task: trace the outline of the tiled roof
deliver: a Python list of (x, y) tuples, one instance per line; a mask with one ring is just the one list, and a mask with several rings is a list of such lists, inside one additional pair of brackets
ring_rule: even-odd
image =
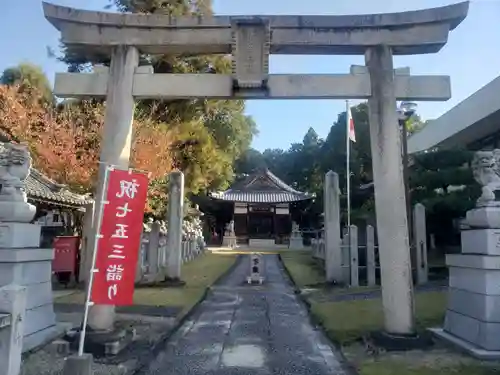
[(242, 181), (237, 182), (229, 189), (223, 192), (211, 193), (211, 197), (220, 200), (236, 202), (257, 203), (283, 203), (300, 201), (313, 198), (313, 195), (295, 190), (280, 179), (267, 169), (258, 173), (250, 175)]
[(44, 201), (58, 205), (82, 206), (93, 201), (90, 197), (74, 193), (68, 190), (65, 185), (59, 184), (49, 178), (37, 170), (32, 168), (29, 175), (26, 180), (26, 192), (29, 199)]
[(229, 201), (237, 202), (256, 203), (280, 203), (293, 202), (300, 201), (312, 198), (311, 196), (305, 195), (299, 195), (290, 193), (258, 192), (224, 192), (222, 196), (217, 196), (213, 193), (212, 197), (222, 200)]

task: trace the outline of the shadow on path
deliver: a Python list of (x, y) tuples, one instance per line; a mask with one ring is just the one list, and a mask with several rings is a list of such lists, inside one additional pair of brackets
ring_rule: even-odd
[(310, 323), (306, 308), (299, 301), (276, 255), (263, 255), (265, 281), (263, 286), (251, 286), (244, 283), (250, 270), (249, 256), (241, 255), (233, 271), (213, 288), (204, 302), (200, 305), (192, 316), (173, 336), (150, 366), (139, 374), (192, 375), (204, 374), (223, 375), (262, 375), (266, 374), (309, 375), (343, 375), (348, 373), (341, 363), (340, 356), (330, 344), (320, 331), (316, 330)]

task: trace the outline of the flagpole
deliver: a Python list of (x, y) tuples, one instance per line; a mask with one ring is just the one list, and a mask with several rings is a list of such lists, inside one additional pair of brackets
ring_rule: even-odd
[(348, 233), (350, 232), (351, 220), (351, 198), (350, 179), (351, 175), (350, 170), (350, 115), (350, 109), (349, 100), (346, 100), (346, 164), (347, 176), (346, 180), (347, 200), (347, 223)]

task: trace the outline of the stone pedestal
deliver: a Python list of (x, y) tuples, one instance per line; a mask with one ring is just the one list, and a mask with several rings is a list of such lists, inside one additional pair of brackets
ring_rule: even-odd
[(10, 285), (0, 288), (0, 375), (19, 375), (20, 371), (23, 345), (22, 339), (25, 321), (26, 288), (18, 285)]
[(472, 227), (481, 227), (481, 229), (471, 229), (462, 231), (462, 254), (455, 254), (447, 255), (446, 264), (450, 268), (448, 306), (443, 329), (437, 329), (433, 330), (436, 334), (466, 350), (473, 355), (480, 358), (500, 358), (500, 207), (484, 207), (467, 212), (468, 224)]
[(223, 239), (222, 243), (222, 247), (235, 248), (236, 246), (237, 240), (235, 235), (233, 234), (235, 233), (225, 233)]
[(23, 338), (23, 351), (27, 351), (52, 339), (60, 333), (56, 323), (53, 307), (53, 302), (51, 276), (52, 272), (51, 265), (53, 257), (53, 249), (40, 249), (40, 227), (34, 224), (20, 223), (0, 223), (0, 287), (10, 284), (17, 284), (25, 287), (27, 296), (26, 305), (26, 313)]
[(275, 240), (276, 239), (260, 239), (250, 238), (249, 241), (249, 248), (257, 250), (273, 249), (276, 247)]
[(36, 212), (36, 207), (30, 204), (25, 203), (21, 203), (21, 205), (19, 201), (6, 201), (2, 199), (7, 199), (11, 198), (0, 197), (0, 222), (10, 222), (14, 221), (19, 222), (29, 222), (34, 216)]
[[(97, 357), (114, 356), (121, 352), (125, 348), (136, 339), (136, 334), (135, 329), (128, 326), (123, 322), (115, 322), (112, 330), (107, 331), (101, 330), (92, 330), (91, 328), (86, 332), (85, 339), (84, 352), (89, 353)], [(79, 342), (81, 330), (78, 328), (65, 332), (64, 340), (69, 343), (69, 348), (74, 351), (78, 351)]]
[(292, 232), (290, 239), (289, 248), (291, 250), (300, 250), (304, 249), (302, 236), (300, 232)]

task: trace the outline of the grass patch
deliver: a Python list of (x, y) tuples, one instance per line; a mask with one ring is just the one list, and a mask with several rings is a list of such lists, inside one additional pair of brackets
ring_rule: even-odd
[[(182, 307), (182, 314), (188, 312), (203, 296), (207, 287), (211, 286), (216, 280), (234, 264), (236, 257), (235, 255), (205, 253), (205, 254), (192, 261), (187, 263), (182, 266), (182, 278), (187, 284), (181, 288), (136, 288), (134, 295), (134, 304), (140, 305), (159, 306), (171, 306)], [(55, 303), (67, 303), (84, 304), (85, 292), (79, 290), (78, 292), (55, 299)]]
[[(316, 319), (324, 328), (328, 336), (343, 345), (359, 339), (371, 331), (383, 330), (383, 312), (381, 298), (376, 299), (347, 301), (337, 302), (326, 302), (318, 303), (311, 299), (311, 312)], [(416, 313), (416, 322), (418, 329), (424, 329), (428, 327), (441, 325), (443, 321), (446, 307), (446, 292), (429, 292), (415, 295)]]
[[(310, 252), (282, 254), (282, 259), (295, 284), (300, 288), (316, 285), (317, 291), (305, 296), (311, 307), (311, 313), (316, 322), (322, 326), (330, 339), (340, 344), (345, 355), (357, 370), (360, 375), (493, 375), (500, 374), (499, 366), (494, 367), (472, 359), (461, 354), (445, 350), (443, 355), (437, 348), (429, 351), (411, 351), (395, 355), (390, 353), (380, 354), (375, 357), (367, 354), (363, 344), (357, 341), (372, 331), (382, 330), (384, 325), (382, 302), (380, 298), (361, 300), (355, 300), (332, 302), (323, 297), (334, 294), (352, 294), (380, 289), (376, 287), (340, 288), (325, 287), (323, 269), (311, 256)], [(447, 302), (447, 292), (426, 292), (415, 294), (415, 300), (416, 322), (417, 330), (423, 330), (429, 327), (442, 325), (444, 318)]]
[(292, 252), (280, 252), (281, 258), (295, 285), (300, 289), (311, 287), (318, 288), (318, 293), (311, 294), (311, 299), (321, 299), (321, 296), (326, 293), (338, 295), (375, 291), (380, 290), (379, 286), (368, 287), (363, 286), (352, 288), (346, 288), (327, 286), (322, 262), (313, 258), (310, 251), (296, 251)]
[(321, 267), (322, 267), (320, 263), (312, 257), (310, 251), (299, 251), (295, 252), (282, 252), (281, 257), (296, 286), (300, 288), (316, 285), (323, 284), (325, 283), (325, 277)]
[(493, 375), (500, 374), (500, 370), (482, 365), (463, 365), (453, 366), (447, 365), (442, 367), (438, 365), (433, 365), (419, 364), (411, 365), (407, 362), (392, 360), (379, 360), (381, 361), (365, 362), (359, 369), (359, 374), (362, 375)]

